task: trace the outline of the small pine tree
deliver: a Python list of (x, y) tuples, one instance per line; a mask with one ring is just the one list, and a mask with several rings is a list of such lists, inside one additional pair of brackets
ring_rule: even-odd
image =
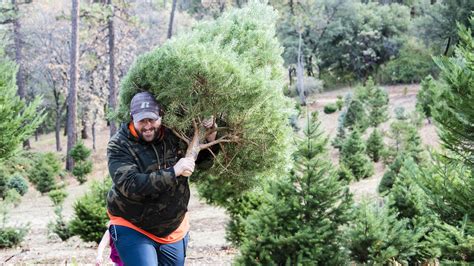
[(352, 173), (354, 177), (358, 180), (371, 176), (374, 172), (374, 168), (372, 163), (366, 153), (366, 148), (359, 132), (356, 130), (351, 133), (351, 134), (345, 141), (341, 150), (340, 163), (349, 169)]
[(345, 110), (341, 112), (338, 118), (337, 134), (335, 138), (333, 140), (331, 144), (334, 148), (341, 149), (346, 137), (346, 130), (344, 127), (344, 122), (346, 114), (346, 112)]
[(390, 126), (390, 130), (388, 132), (388, 136), (391, 142), (384, 151), (384, 155), (383, 155), (385, 163), (391, 163), (400, 153), (404, 153), (414, 158), (417, 163), (423, 162), (423, 151), (421, 139), (419, 135), (418, 130), (414, 124), (409, 121), (401, 120), (397, 120), (392, 122)]
[(85, 183), (87, 180), (86, 175), (92, 172), (92, 162), (89, 158), (91, 154), (91, 150), (86, 147), (82, 142), (79, 142), (72, 148), (70, 154), (73, 159), (74, 159), (75, 163), (72, 173), (76, 178), (79, 182), (81, 184)]
[(390, 263), (397, 262), (401, 263), (406, 261), (416, 250), (419, 239), (423, 236), (424, 232), (418, 232), (407, 229), (407, 225), (408, 221), (406, 219), (398, 220), (395, 214), (391, 213), (389, 209), (386, 205), (381, 207), (364, 201), (356, 208), (356, 214), (354, 219), (346, 230), (347, 246), (350, 252), (351, 259), (358, 263), (364, 263), (370, 265), (386, 265)]
[(417, 110), (424, 114), (427, 119), (429, 123), (431, 123), (432, 111), (432, 107), (433, 109), (435, 104), (436, 90), (436, 84), (432, 76), (430, 75), (423, 79), (421, 83), (420, 89), (417, 95), (417, 101), (416, 106)]
[(367, 114), (363, 104), (360, 100), (356, 99), (353, 99), (348, 107), (344, 122), (344, 127), (346, 127), (353, 130), (356, 129), (360, 130), (362, 133), (368, 127), (369, 123), (367, 116)]
[(378, 162), (380, 158), (380, 154), (381, 154), (384, 148), (382, 134), (376, 129), (378, 128), (374, 128), (374, 129), (369, 137), (367, 141), (367, 153), (370, 158), (375, 162)]
[(367, 107), (367, 111), (369, 115), (369, 124), (374, 127), (376, 127), (382, 123), (388, 120), (388, 104), (389, 100), (388, 93), (384, 89), (379, 86), (376, 86), (372, 78), (369, 78), (365, 85), (366, 95), (365, 99), (360, 99), (365, 102)]
[(237, 264), (246, 265), (342, 265), (348, 262), (345, 249), (341, 246), (342, 240), (341, 226), (350, 219), (351, 197), (344, 182), (339, 181), (331, 163), (326, 159), (327, 138), (322, 135), (319, 122), (314, 121), (306, 127), (304, 140), (299, 141), (298, 149), (294, 156), (295, 160), (295, 166), (289, 178), (283, 178), (271, 184), (269, 202), (265, 203), (255, 212), (250, 215), (246, 221), (246, 233), (249, 235), (241, 246), (241, 255), (237, 260)]
[(103, 233), (106, 229), (106, 225), (108, 220), (106, 208), (106, 196), (111, 185), (111, 178), (107, 177), (102, 183), (97, 182), (93, 183), (90, 190), (82, 197), (75, 202), (73, 207), (74, 209), (74, 216), (70, 223), (70, 229), (73, 235), (77, 235), (86, 242), (92, 241), (99, 243), (102, 237)]
[(61, 204), (58, 205), (57, 204), (54, 211), (56, 215), (56, 220), (53, 222), (48, 223), (48, 229), (50, 233), (53, 233), (57, 235), (62, 241), (66, 241), (68, 239), (73, 236), (71, 229), (69, 225), (65, 220), (63, 214), (62, 215), (63, 208)]
[(394, 161), (389, 165), (389, 169), (385, 172), (382, 178), (378, 188), (379, 193), (383, 193), (391, 189), (398, 175), (399, 174), (404, 162), (408, 157), (405, 153), (402, 153), (398, 154)]

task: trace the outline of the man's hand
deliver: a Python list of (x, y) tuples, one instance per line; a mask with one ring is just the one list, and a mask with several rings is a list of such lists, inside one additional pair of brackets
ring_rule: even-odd
[(186, 158), (181, 158), (174, 166), (175, 175), (177, 176), (181, 176), (185, 172), (189, 175), (185, 175), (188, 176), (194, 171), (195, 165), (195, 163), (193, 159), (189, 157), (184, 157)]
[[(211, 117), (202, 121), (202, 126), (208, 130), (214, 129), (217, 128), (217, 125), (215, 121), (214, 116), (211, 116)], [(214, 131), (206, 137), (207, 142), (211, 142), (215, 140), (216, 139), (217, 131)]]

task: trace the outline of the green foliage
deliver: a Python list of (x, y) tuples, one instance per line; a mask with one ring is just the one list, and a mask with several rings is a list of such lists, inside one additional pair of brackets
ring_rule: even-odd
[(55, 206), (56, 206), (54, 211), (56, 215), (56, 220), (53, 222), (48, 223), (48, 229), (50, 233), (53, 233), (57, 235), (62, 241), (66, 241), (68, 239), (73, 236), (73, 234), (71, 228), (67, 222), (64, 219), (62, 212), (62, 207), (59, 203), (59, 205), (55, 204)]
[(57, 158), (55, 154), (50, 152), (38, 156), (33, 166), (30, 170), (28, 174), (29, 179), (35, 186), (38, 191), (44, 194), (56, 188), (57, 182), (57, 178), (59, 174), (61, 167), (60, 162)]
[(228, 207), (226, 209), (230, 216), (230, 220), (227, 226), (226, 231), (226, 239), (231, 242), (235, 246), (240, 246), (245, 239), (249, 237), (249, 234), (246, 230), (245, 226), (245, 222), (248, 216), (256, 210), (264, 203), (268, 202), (268, 195), (266, 191), (261, 189), (255, 189), (250, 191), (246, 191), (241, 197), (229, 203)]
[(73, 235), (78, 235), (83, 240), (88, 242), (93, 241), (99, 243), (105, 230), (108, 219), (106, 208), (106, 196), (112, 184), (109, 177), (102, 182), (96, 182), (92, 183), (90, 190), (82, 197), (75, 202), (73, 207), (74, 209), (74, 216), (70, 223), (70, 229)]
[(412, 37), (404, 42), (397, 57), (389, 61), (384, 65), (382, 66), (381, 73), (381, 82), (390, 84), (405, 83), (420, 83), (427, 75), (436, 75), (437, 73), (435, 64), (432, 59), (430, 50), (417, 40)]
[(7, 188), (10, 189), (15, 189), (22, 197), (28, 190), (28, 184), (26, 180), (20, 175), (18, 174), (14, 174), (9, 180), (7, 184)]
[(366, 154), (366, 148), (359, 132), (356, 130), (351, 133), (351, 134), (345, 141), (342, 147), (340, 157), (340, 164), (348, 168), (352, 173), (356, 180), (359, 180), (364, 178), (369, 177), (373, 174), (374, 170), (373, 164)]
[(374, 129), (369, 137), (367, 141), (367, 153), (370, 158), (375, 162), (378, 162), (380, 158), (380, 155), (384, 148), (383, 140), (383, 136), (382, 135), (377, 129), (378, 128), (374, 128)]
[(338, 95), (337, 97), (336, 104), (338, 110), (341, 111), (343, 106), (344, 106), (344, 102), (342, 96)]
[(86, 175), (92, 172), (93, 166), (92, 161), (90, 160), (86, 161), (76, 161), (73, 169), (72, 173), (76, 178), (79, 182), (81, 184), (85, 183), (87, 180), (87, 179)]
[(4, 198), (7, 190), (8, 176), (7, 172), (4, 166), (2, 165), (0, 165), (0, 198)]
[(383, 193), (391, 189), (404, 163), (408, 156), (404, 153), (399, 153), (396, 157), (394, 161), (389, 165), (389, 169), (385, 172), (382, 178), (378, 188), (379, 193)]
[(17, 96), (16, 75), (16, 71), (17, 67), (11, 62), (4, 59), (3, 51), (0, 50), (0, 160), (3, 160), (7, 159), (14, 154), (22, 142), (32, 135), (35, 130), (41, 123), (44, 118), (43, 112), (38, 109), (41, 102), (41, 98), (36, 98), (28, 105)]
[(11, 248), (17, 246), (22, 242), (28, 231), (28, 229), (27, 228), (19, 227), (13, 228), (15, 227), (0, 227), (0, 249), (3, 248)]
[(440, 249), (442, 255), (441, 260), (443, 264), (449, 264), (450, 262), (454, 264), (461, 265), (463, 261), (468, 262), (467, 266), (474, 262), (474, 235), (466, 230), (466, 223), (461, 223), (460, 226), (454, 226), (444, 223), (437, 226), (433, 233), (429, 236), (431, 240), (435, 243), (436, 247)]
[(328, 140), (322, 133), (319, 122), (312, 120), (304, 131), (305, 138), (298, 141), (298, 148), (294, 155), (294, 169), (288, 178), (282, 178), (270, 184), (270, 193), (269, 201), (261, 205), (259, 209), (251, 214), (246, 221), (246, 231), (248, 235), (241, 247), (241, 255), (237, 260), (238, 265), (342, 265), (348, 262), (346, 252), (341, 244), (342, 236), (341, 226), (350, 219), (351, 197), (344, 182), (339, 181), (331, 163), (327, 159), (326, 148)]
[(404, 120), (408, 119), (408, 116), (407, 116), (405, 108), (402, 106), (398, 106), (394, 108), (395, 119), (396, 118), (398, 120)]
[(413, 157), (417, 163), (421, 162), (423, 159), (423, 151), (421, 139), (419, 135), (418, 130), (413, 122), (408, 120), (396, 120), (390, 124), (390, 129), (388, 132), (388, 136), (391, 140), (389, 144), (384, 151), (383, 157), (386, 164), (393, 162), (396, 157), (401, 153)]
[(163, 124), (188, 137), (193, 137), (187, 133), (192, 131), (192, 122), (212, 115), (219, 119), (219, 125), (226, 125), (219, 129), (219, 135), (233, 142), (223, 144), (223, 148), (215, 160), (214, 167), (206, 171), (199, 182), (206, 183), (205, 189), (209, 189), (213, 202), (225, 204), (233, 198), (239, 198), (242, 192), (259, 183), (258, 178), (279, 175), (287, 170), (290, 152), (285, 152), (290, 146), (289, 139), (292, 132), (288, 124), (289, 110), (289, 102), (283, 95), (282, 90), (283, 78), (281, 53), (282, 49), (275, 37), (276, 12), (269, 6), (263, 3), (252, 2), (242, 9), (235, 9), (225, 13), (215, 20), (199, 23), (191, 32), (175, 37), (156, 49), (138, 58), (123, 80), (120, 91), (119, 118), (124, 121), (129, 120), (129, 104), (134, 94), (144, 90), (151, 92), (166, 111)]
[(347, 246), (350, 251), (350, 255), (352, 260), (358, 263), (365, 263), (369, 265), (384, 265), (395, 262), (403, 263), (417, 251), (419, 240), (425, 232), (418, 232), (407, 229), (407, 225), (408, 221), (406, 219), (398, 220), (395, 214), (391, 213), (389, 209), (386, 205), (382, 207), (363, 201), (356, 209), (356, 217), (349, 226), (346, 231), (348, 243)]
[(324, 113), (326, 114), (330, 114), (336, 112), (338, 110), (338, 106), (336, 104), (332, 103), (325, 105), (324, 108)]
[(71, 157), (76, 161), (84, 161), (88, 160), (91, 154), (91, 149), (89, 149), (82, 143), (84, 142), (79, 142), (71, 149), (70, 153)]
[(340, 112), (338, 119), (337, 133), (331, 144), (334, 148), (341, 149), (346, 137), (346, 129), (344, 128), (344, 124), (346, 113), (347, 113), (346, 110), (344, 110)]
[(367, 91), (366, 100), (367, 112), (369, 116), (369, 124), (374, 127), (376, 127), (382, 123), (388, 120), (388, 104), (389, 100), (388, 93), (384, 89), (380, 87), (375, 85), (375, 84), (371, 78), (366, 82), (365, 89)]
[(432, 108), (434, 108), (436, 95), (436, 84), (432, 76), (426, 76), (421, 83), (420, 89), (417, 95), (417, 101), (416, 106), (418, 110), (422, 112), (425, 116), (426, 118), (430, 119), (432, 116)]
[(16, 207), (20, 204), (21, 200), (21, 195), (14, 189), (8, 189), (5, 194), (5, 196), (4, 201), (9, 204), (14, 205), (12, 206)]
[[(441, 92), (439, 97), (437, 97), (433, 117), (437, 123), (442, 141), (444, 146), (462, 157), (464, 161), (474, 167), (474, 107), (473, 103), (474, 95), (474, 39), (470, 30), (460, 25), (459, 30), (460, 43), (456, 46), (455, 56), (451, 58), (438, 58), (436, 61), (441, 70), (441, 74), (443, 85), (438, 88)], [(474, 29), (474, 16), (471, 21)]]
[(63, 189), (53, 189), (55, 190), (51, 190), (48, 194), (49, 197), (53, 203), (54, 206), (57, 206), (62, 205), (62, 204), (67, 196), (68, 196), (68, 193)]
[(366, 111), (363, 104), (360, 100), (356, 99), (353, 99), (349, 105), (347, 112), (345, 115), (344, 123), (344, 127), (346, 127), (350, 129), (357, 129), (363, 132), (368, 126), (368, 120)]
[(91, 173), (93, 166), (92, 162), (89, 158), (91, 154), (91, 149), (88, 149), (82, 142), (78, 142), (71, 150), (70, 153), (71, 157), (75, 160), (74, 169), (73, 167), (72, 173), (76, 178), (81, 185), (87, 181), (87, 174)]

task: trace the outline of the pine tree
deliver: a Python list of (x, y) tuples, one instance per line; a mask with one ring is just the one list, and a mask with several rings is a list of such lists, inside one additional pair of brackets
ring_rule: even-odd
[(338, 118), (338, 121), (337, 132), (336, 136), (331, 143), (334, 148), (341, 149), (346, 137), (346, 130), (344, 126), (345, 117), (347, 112), (346, 110), (345, 110), (341, 112)]
[(368, 115), (369, 115), (368, 122), (371, 126), (376, 127), (382, 123), (388, 120), (388, 106), (389, 98), (387, 93), (384, 89), (379, 86), (376, 86), (371, 76), (367, 81), (364, 87), (359, 87), (358, 93), (357, 95), (359, 100), (365, 104)]
[(345, 117), (344, 123), (344, 127), (346, 127), (352, 130), (357, 129), (361, 131), (362, 133), (368, 126), (369, 122), (368, 120), (366, 111), (363, 104), (360, 100), (356, 99), (353, 99), (349, 105)]
[(385, 172), (382, 178), (378, 188), (379, 193), (383, 193), (391, 189), (398, 175), (399, 174), (404, 162), (408, 157), (405, 153), (399, 153), (393, 162), (389, 165), (389, 169)]
[(417, 99), (416, 108), (421, 112), (422, 112), (427, 119), (429, 123), (431, 123), (432, 111), (432, 107), (433, 109), (435, 104), (436, 90), (436, 84), (432, 76), (430, 75), (425, 78), (421, 83), (420, 89), (417, 95)]
[[(120, 90), (120, 105), (118, 116), (123, 122), (129, 120), (129, 104), (134, 94), (144, 90), (151, 92), (164, 109), (163, 124), (169, 128), (189, 146), (185, 156), (196, 156), (197, 152), (215, 145), (220, 145), (220, 151), (214, 161), (214, 166), (201, 177), (199, 190), (211, 190), (213, 202), (225, 205), (233, 198), (239, 198), (243, 192), (260, 183), (259, 178), (279, 175), (285, 172), (292, 152), (288, 152), (291, 129), (288, 124), (289, 110), (289, 102), (283, 95), (282, 49), (275, 35), (276, 12), (268, 4), (252, 2), (242, 9), (233, 9), (211, 22), (203, 22), (196, 26), (193, 31), (173, 38), (154, 50), (138, 58), (122, 82)], [(217, 120), (218, 139), (210, 143), (205, 143), (206, 132), (199, 121), (212, 116)]]
[(405, 120), (396, 120), (390, 124), (390, 129), (388, 135), (391, 140), (391, 145), (388, 145), (384, 152), (384, 162), (389, 163), (393, 162), (396, 157), (401, 153), (405, 153), (405, 154), (414, 158), (417, 163), (420, 163), (423, 159), (423, 150), (422, 145), (421, 138), (416, 127), (413, 122)]
[(41, 98), (37, 98), (28, 105), (17, 96), (17, 88), (15, 79), (17, 68), (11, 61), (6, 60), (3, 52), (0, 48), (0, 161), (9, 157), (14, 154), (20, 144), (33, 134), (37, 127), (40, 125), (44, 118), (43, 112), (39, 108)]
[(298, 149), (294, 155), (295, 164), (292, 172), (288, 178), (283, 178), (272, 184), (270, 190), (271, 196), (269, 202), (263, 205), (246, 220), (246, 228), (248, 237), (241, 247), (241, 256), (237, 259), (237, 264), (248, 265), (342, 265), (347, 263), (346, 252), (341, 245), (341, 226), (349, 220), (349, 213), (351, 206), (351, 198), (344, 181), (339, 181), (331, 163), (327, 160), (326, 148), (328, 139), (323, 136), (319, 122), (315, 121), (309, 124), (304, 132), (306, 138), (299, 141)]
[(391, 213), (386, 205), (381, 207), (364, 201), (356, 208), (356, 214), (354, 219), (346, 230), (347, 246), (350, 252), (351, 259), (358, 263), (365, 263), (369, 265), (386, 265), (394, 262), (405, 263), (407, 259), (414, 254), (418, 246), (419, 239), (422, 237), (424, 232), (418, 232), (407, 229), (407, 225), (408, 221), (406, 219), (398, 220), (395, 213)]
[[(435, 61), (441, 69), (441, 75), (444, 86), (438, 87), (442, 90), (440, 96), (436, 98), (437, 104), (434, 111), (433, 116), (440, 130), (440, 137), (445, 147), (461, 156), (464, 162), (469, 164), (474, 168), (474, 106), (473, 102), (474, 96), (474, 41), (471, 30), (459, 24), (459, 43), (455, 50), (455, 57), (451, 58), (439, 58)], [(470, 19), (471, 25), (474, 25), (474, 16)], [(474, 26), (470, 27), (474, 30)]]
[(377, 129), (378, 128), (374, 128), (374, 129), (369, 137), (367, 141), (367, 153), (371, 159), (375, 162), (378, 162), (380, 158), (380, 154), (381, 154), (384, 148), (383, 142), (383, 138), (381, 134)]
[(352, 173), (354, 177), (358, 180), (371, 176), (374, 172), (374, 168), (372, 163), (366, 153), (366, 148), (361, 137), (360, 133), (355, 129), (351, 134), (346, 140), (343, 145), (340, 156), (340, 163), (349, 169)]

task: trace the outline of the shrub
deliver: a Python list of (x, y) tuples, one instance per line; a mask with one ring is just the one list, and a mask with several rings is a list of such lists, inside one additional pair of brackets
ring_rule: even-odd
[(101, 182), (94, 182), (88, 192), (74, 203), (74, 216), (70, 224), (71, 231), (74, 235), (78, 235), (82, 239), (87, 242), (92, 241), (99, 243), (102, 237), (103, 233), (106, 229), (106, 225), (108, 220), (106, 206), (106, 196), (111, 186), (111, 179), (110, 177)]
[(49, 232), (58, 235), (59, 238), (63, 241), (67, 240), (68, 239), (73, 236), (70, 226), (64, 221), (64, 218), (62, 214), (62, 207), (58, 205), (55, 209), (56, 218), (55, 222), (51, 222), (48, 224), (48, 228)]
[(62, 204), (67, 196), (68, 196), (68, 193), (63, 189), (54, 189), (49, 192), (48, 195), (55, 206), (57, 206), (62, 205)]
[(324, 113), (326, 114), (330, 114), (336, 112), (338, 110), (338, 106), (336, 104), (332, 103), (325, 105), (324, 108)]
[(1, 228), (0, 229), (0, 248), (9, 248), (14, 247), (20, 244), (23, 240), (28, 230), (26, 227), (15, 228), (13, 227), (3, 227)]
[(28, 190), (28, 184), (26, 180), (20, 175), (17, 173), (13, 175), (8, 182), (7, 187), (9, 189), (15, 189), (22, 197)]
[(92, 161), (77, 161), (74, 166), (72, 173), (76, 178), (79, 182), (81, 184), (85, 183), (87, 180), (87, 179), (86, 175), (92, 172), (93, 164), (92, 166)]
[(86, 147), (85, 146), (82, 142), (78, 142), (73, 148), (70, 153), (71, 157), (74, 159), (75, 163), (72, 173), (76, 178), (79, 182), (81, 184), (82, 184), (87, 181), (86, 175), (92, 172), (92, 161), (89, 160), (90, 154), (91, 154), (91, 150)]
[(56, 179), (59, 174), (61, 167), (59, 161), (54, 153), (46, 153), (37, 157), (37, 159), (33, 166), (30, 170), (28, 176), (30, 180), (35, 186), (38, 191), (44, 194), (50, 191), (56, 187)]
[(366, 149), (365, 145), (362, 140), (359, 132), (356, 130), (351, 133), (351, 134), (345, 141), (342, 147), (340, 157), (340, 164), (342, 164), (349, 169), (357, 181), (358, 180), (371, 176), (373, 174), (374, 170), (373, 164), (369, 158), (366, 154)]
[(3, 165), (0, 165), (0, 198), (4, 198), (5, 196), (6, 190), (7, 192), (8, 175)]
[(340, 95), (338, 95), (337, 98), (336, 105), (339, 111), (341, 111), (343, 106), (344, 106), (344, 101), (342, 96)]
[(8, 204), (10, 204), (14, 206), (15, 207), (17, 207), (21, 201), (21, 195), (14, 189), (10, 189), (5, 193), (5, 197), (4, 201)]

